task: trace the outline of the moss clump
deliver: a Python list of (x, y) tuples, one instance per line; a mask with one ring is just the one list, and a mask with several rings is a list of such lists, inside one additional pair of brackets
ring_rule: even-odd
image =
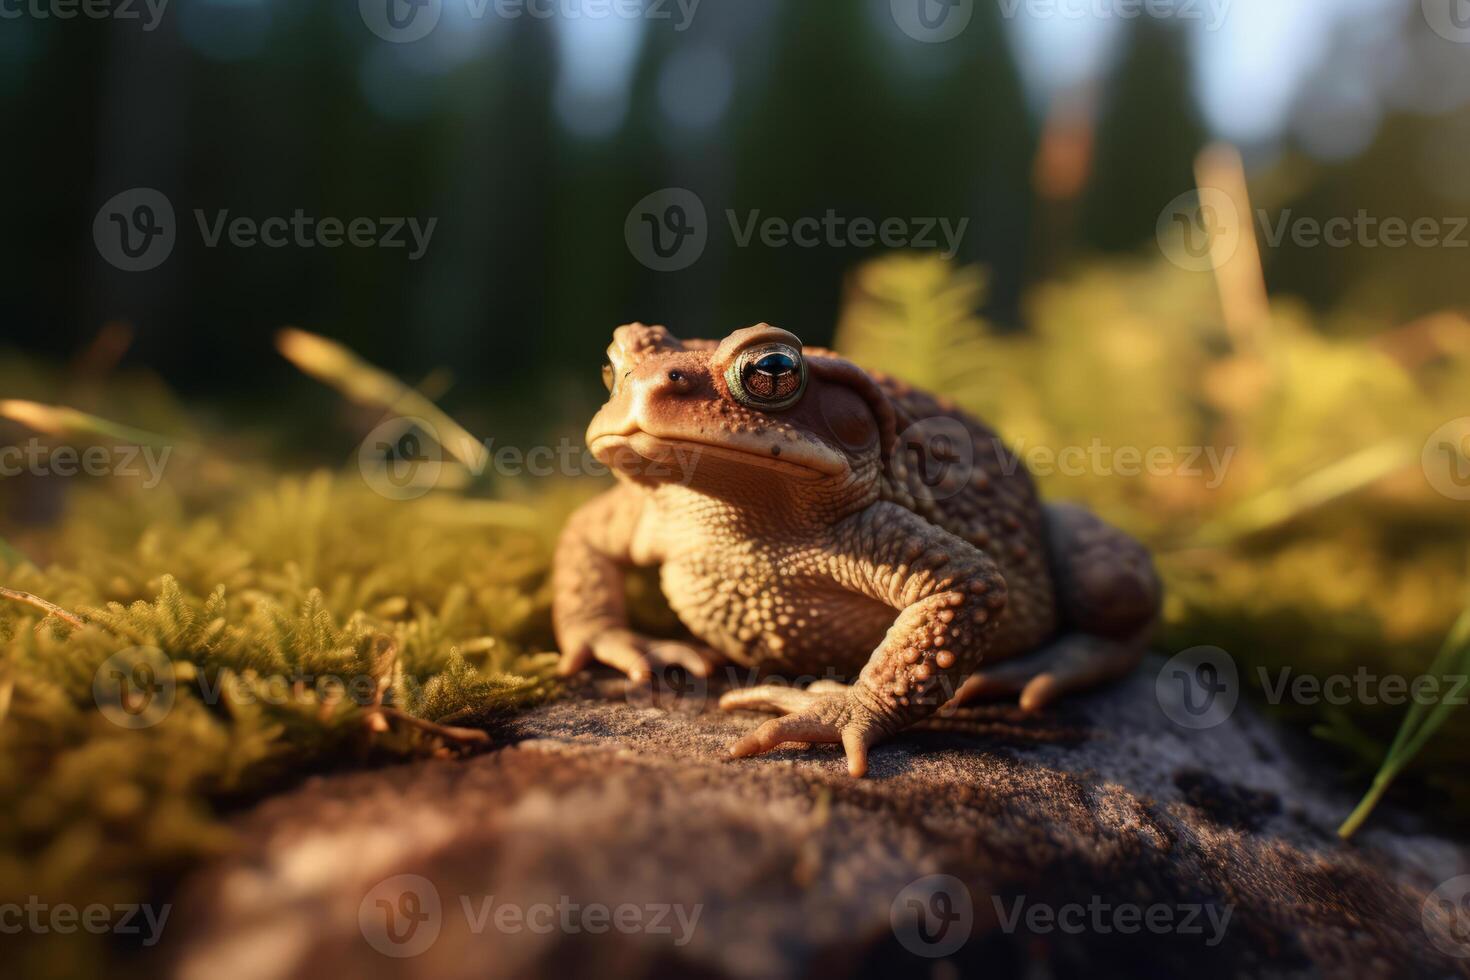
[[(545, 575), (557, 511), (494, 508), (488, 521), (482, 502), (447, 496), (406, 503), (384, 500), (358, 480), (320, 474), (235, 493), (192, 520), (166, 488), (125, 499), (95, 491), (73, 500), (44, 569), (28, 562), (0, 562), (5, 585), (53, 601), (84, 621), (80, 628), (18, 601), (0, 602), (0, 903), (38, 897), (50, 905), (141, 902), (187, 864), (230, 845), (220, 804), (251, 797), (325, 767), (363, 764), (455, 750), (461, 740), (433, 726), (484, 720), (552, 694)], [(69, 975), (93, 962), (99, 940), (79, 934), (27, 936), (20, 974)]]

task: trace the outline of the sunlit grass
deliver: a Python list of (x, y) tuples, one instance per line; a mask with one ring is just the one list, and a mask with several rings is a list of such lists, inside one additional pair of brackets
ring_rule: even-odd
[(1463, 679), (1470, 674), (1470, 608), (1456, 622), (1424, 676), (1436, 679), (1441, 699), (1431, 704), (1415, 698), (1366, 795), (1337, 831), (1344, 840), (1353, 836), (1366, 820), (1395, 779), (1421, 752), (1429, 740), (1447, 721), (1458, 704), (1451, 699), (1451, 695), (1463, 695)]

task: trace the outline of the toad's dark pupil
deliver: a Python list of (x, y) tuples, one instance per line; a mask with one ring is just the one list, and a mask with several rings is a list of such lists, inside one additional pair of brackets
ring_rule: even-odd
[(746, 368), (744, 381), (747, 391), (754, 397), (771, 400), (782, 400), (795, 393), (801, 381), (797, 363), (790, 355), (778, 351), (764, 355)]
[(793, 360), (787, 355), (779, 353), (772, 353), (761, 358), (755, 365), (756, 369), (762, 373), (776, 375), (790, 371), (794, 371), (796, 366)]

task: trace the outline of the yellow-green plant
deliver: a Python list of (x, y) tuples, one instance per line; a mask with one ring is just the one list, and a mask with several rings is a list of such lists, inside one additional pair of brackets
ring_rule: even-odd
[[(324, 768), (440, 752), (483, 735), (462, 727), (544, 698), (552, 692), (544, 575), (555, 514), (536, 527), (486, 524), (473, 502), (450, 496), (406, 503), (381, 499), (357, 479), (322, 473), (241, 490), (210, 514), (182, 520), (168, 491), (141, 496), (125, 507), (95, 489), (72, 503), (50, 565), (3, 562), (0, 578), (9, 589), (53, 601), (65, 614), (51, 615), (26, 601), (0, 600), (0, 896), (23, 901), (31, 893), (74, 903), (138, 901), (170, 873), (229, 844), (217, 804), (255, 795)], [(167, 708), (138, 728), (118, 725), (116, 671), (126, 676), (144, 650), (153, 683), (166, 689)], [(72, 943), (41, 942), (36, 957), (81, 956)]]
[(1367, 793), (1339, 829), (1340, 837), (1349, 838), (1359, 829), (1395, 779), (1423, 749), (1429, 740), (1448, 720), (1455, 707), (1461, 706), (1454, 698), (1462, 696), (1465, 676), (1470, 675), (1470, 609), (1455, 624), (1425, 676), (1436, 680), (1438, 689), (1443, 696), (1435, 703), (1416, 700), (1411, 706)]

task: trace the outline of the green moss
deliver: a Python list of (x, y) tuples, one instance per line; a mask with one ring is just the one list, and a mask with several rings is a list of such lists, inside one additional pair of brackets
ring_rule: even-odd
[[(208, 513), (191, 519), (168, 493), (139, 494), (124, 503), (97, 488), (73, 500), (46, 568), (6, 562), (0, 582), (55, 602), (86, 621), (80, 629), (16, 601), (0, 604), (0, 903), (40, 895), (49, 903), (138, 902), (176, 871), (231, 844), (221, 804), (255, 796), (323, 768), (368, 764), (448, 751), (453, 743), (391, 715), (379, 718), (378, 705), (430, 723), (491, 718), (553, 694), (545, 576), (551, 535), (560, 516), (553, 507), (536, 527), (486, 524), (477, 501), (446, 497), (401, 504), (375, 496), (360, 480), (320, 474), (229, 494)], [(85, 961), (88, 936), (39, 937), (24, 947), (36, 966)]]

